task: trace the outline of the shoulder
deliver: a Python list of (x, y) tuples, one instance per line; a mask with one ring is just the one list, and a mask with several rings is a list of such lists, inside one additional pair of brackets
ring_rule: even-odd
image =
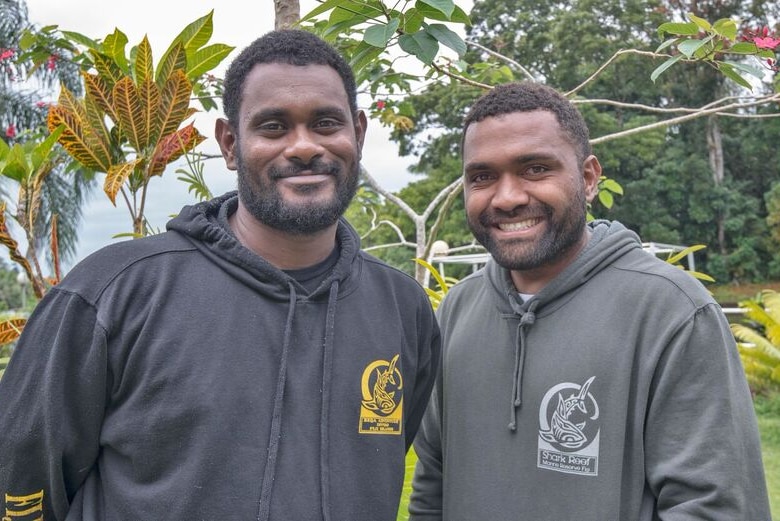
[(359, 256), (362, 262), (363, 266), (362, 270), (369, 279), (377, 281), (383, 281), (405, 291), (411, 291), (417, 293), (424, 293), (422, 288), (415, 278), (408, 274), (361, 250)]
[(700, 307), (714, 303), (714, 299), (700, 281), (690, 274), (679, 267), (674, 266), (650, 253), (637, 248), (613, 262), (610, 268), (616, 272), (626, 276), (630, 282), (629, 287), (633, 287), (637, 291), (651, 291), (659, 298), (669, 296), (679, 300), (688, 300), (695, 307)]
[(158, 272), (158, 268), (161, 263), (168, 263), (172, 255), (188, 252), (195, 249), (191, 242), (178, 233), (169, 231), (157, 235), (115, 243), (96, 251), (77, 264), (56, 287), (58, 291), (77, 293), (90, 302), (96, 302), (108, 286), (119, 277), (138, 268), (138, 273), (153, 282)]

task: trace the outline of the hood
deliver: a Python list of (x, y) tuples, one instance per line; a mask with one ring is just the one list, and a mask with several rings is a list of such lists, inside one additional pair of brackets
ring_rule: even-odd
[(641, 243), (637, 234), (616, 221), (594, 220), (587, 225), (592, 234), (588, 242), (575, 260), (530, 300), (524, 303), (519, 303), (516, 297), (517, 291), (512, 283), (509, 271), (490, 259), (485, 267), (485, 273), (494, 290), (499, 297), (496, 303), (500, 313), (514, 313), (523, 316), (533, 304), (534, 312), (539, 313), (547, 306), (556, 302), (560, 297), (582, 285), (608, 265), (629, 251), (641, 247)]
[[(192, 244), (216, 264), (245, 284), (279, 300), (288, 300), (290, 284), (295, 287), (299, 295), (305, 295), (306, 291), (294, 279), (241, 244), (230, 230), (228, 219), (238, 208), (238, 193), (234, 191), (211, 200), (193, 205), (184, 207), (178, 215), (167, 223), (167, 229), (180, 233), (192, 239)], [(360, 251), (360, 239), (354, 229), (342, 217), (337, 226), (337, 240), (340, 250), (339, 258), (331, 273), (308, 298), (314, 300), (328, 298), (329, 289), (335, 280), (339, 282), (342, 292), (350, 285), (353, 265)]]
[(597, 220), (587, 224), (592, 234), (589, 241), (574, 261), (532, 298), (525, 302), (519, 302), (509, 271), (490, 260), (485, 267), (485, 274), (496, 295), (495, 303), (499, 314), (508, 320), (520, 318), (516, 332), (514, 373), (509, 424), (510, 431), (516, 431), (517, 410), (522, 406), (522, 389), (524, 365), (527, 348), (526, 342), (527, 332), (538, 316), (543, 316), (546, 310), (552, 311), (565, 302), (565, 295), (575, 290), (617, 259), (630, 251), (641, 247), (640, 238), (617, 221)]

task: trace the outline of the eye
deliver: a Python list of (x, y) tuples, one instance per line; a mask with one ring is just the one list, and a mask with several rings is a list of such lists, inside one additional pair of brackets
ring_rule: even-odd
[(337, 119), (333, 118), (323, 118), (316, 121), (313, 126), (314, 128), (325, 132), (336, 131), (344, 126), (343, 122)]
[(276, 120), (270, 120), (258, 124), (256, 128), (262, 133), (267, 134), (279, 134), (283, 132), (286, 128), (284, 124), (280, 121)]
[(531, 165), (526, 171), (528, 175), (537, 176), (545, 173), (549, 171), (549, 168), (543, 165)]
[(468, 176), (468, 180), (470, 184), (483, 184), (488, 182), (492, 180), (494, 176), (488, 172), (479, 172)]

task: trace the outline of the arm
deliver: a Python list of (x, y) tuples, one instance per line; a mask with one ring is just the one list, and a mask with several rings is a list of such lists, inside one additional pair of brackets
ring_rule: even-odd
[(76, 295), (53, 289), (40, 303), (28, 322), (0, 384), (0, 501), (0, 512), (12, 515), (27, 511), (48, 520), (61, 520), (66, 517), (71, 500), (90, 471), (98, 455), (100, 430), (106, 399), (106, 355), (104, 330), (97, 324), (94, 308)]
[(417, 369), (415, 379), (414, 393), (405, 424), (405, 439), (407, 451), (411, 447), (419, 428), (433, 388), (441, 354), (441, 342), (439, 328), (426, 296), (424, 296), (420, 304), (419, 320)]
[(418, 458), (412, 483), (412, 491), (409, 505), (410, 521), (442, 521), (443, 476), (441, 432), (441, 378), (439, 378), (424, 416), (420, 430), (414, 444), (414, 448)]
[(715, 303), (701, 309), (678, 331), (658, 363), (648, 410), (645, 433), (645, 451), (647, 482), (656, 498), (659, 518), (663, 520), (732, 520), (739, 519), (764, 520), (770, 519), (760, 448), (759, 436), (751, 399), (734, 341), (725, 318)]

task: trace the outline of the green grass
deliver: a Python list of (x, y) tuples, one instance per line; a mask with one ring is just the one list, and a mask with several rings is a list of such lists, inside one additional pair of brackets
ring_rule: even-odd
[(410, 449), (406, 459), (406, 472), (402, 495), (397, 517), (397, 521), (408, 521), (409, 517), (408, 510), (409, 495), (411, 492), (411, 481), (417, 457), (413, 449)]
[[(770, 501), (770, 506), (773, 519), (780, 519), (780, 395), (771, 398), (757, 397), (755, 402), (759, 428), (762, 441), (762, 450), (764, 466)], [(397, 521), (408, 521), (408, 498), (411, 491), (411, 479), (416, 459), (414, 451), (410, 450), (406, 460), (406, 475), (401, 502), (398, 513)]]

